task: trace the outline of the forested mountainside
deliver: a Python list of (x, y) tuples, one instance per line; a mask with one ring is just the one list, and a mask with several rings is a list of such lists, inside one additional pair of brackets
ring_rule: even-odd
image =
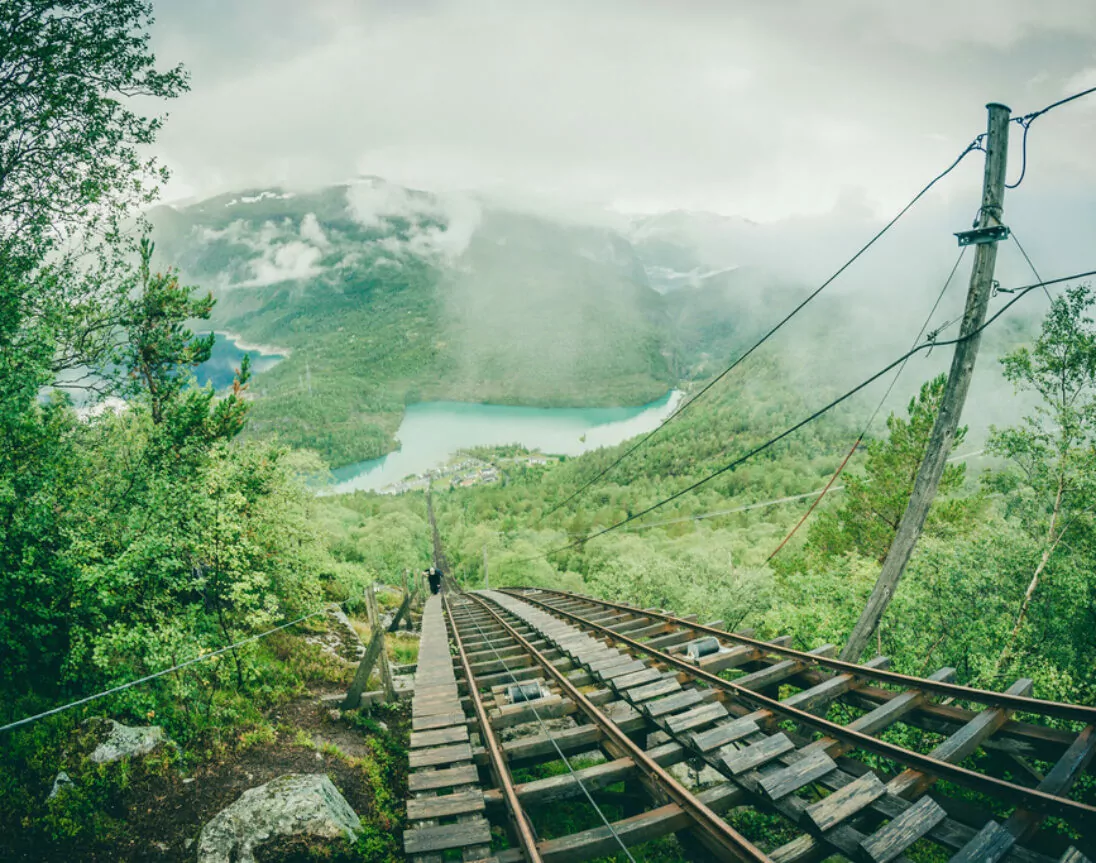
[(549, 406), (637, 405), (658, 398), (677, 381), (679, 359), (668, 309), (626, 239), (612, 230), (554, 222), (540, 217), (488, 207), (468, 198), (446, 198), (371, 180), (306, 194), (271, 191), (228, 195), (183, 208), (158, 208), (151, 213), (159, 260), (181, 267), (183, 278), (213, 290), (218, 300), (213, 323), (246, 339), (289, 349), (290, 357), (256, 382), (252, 427), (255, 432), (277, 431), (284, 442), (316, 449), (335, 465), (382, 454), (394, 447), (392, 435), (408, 402), (441, 399)]
[[(215, 293), (212, 326), (288, 353), (287, 359), (255, 377), (249, 432), (318, 451), (333, 467), (389, 452), (406, 404), (435, 400), (574, 407), (644, 404), (680, 383), (709, 376), (811, 292), (850, 243), (850, 225), (835, 228), (825, 218), (762, 226), (709, 214), (682, 212), (635, 218), (603, 213), (584, 221), (505, 207), (466, 195), (440, 195), (370, 179), (314, 191), (256, 190), (227, 194), (188, 206), (160, 207), (150, 212), (158, 262), (179, 268), (184, 281)], [(868, 366), (896, 356), (895, 326), (907, 331), (911, 342), (949, 266), (943, 256), (937, 266), (918, 260), (896, 271), (861, 265), (833, 292), (823, 295), (783, 334), (780, 346), (769, 353), (793, 376), (838, 385), (855, 380)], [(1034, 313), (1025, 307), (986, 336), (999, 352), (1030, 334)], [(958, 317), (962, 301), (961, 285), (953, 284), (940, 307), (937, 322)], [(993, 383), (975, 390), (974, 399), (990, 405), (1001, 381), (992, 368)], [(853, 228), (870, 237), (873, 223), (853, 221)], [(885, 304), (878, 297), (881, 284), (890, 286)], [(939, 353), (924, 367), (942, 369)], [(792, 242), (796, 256), (781, 253)]]

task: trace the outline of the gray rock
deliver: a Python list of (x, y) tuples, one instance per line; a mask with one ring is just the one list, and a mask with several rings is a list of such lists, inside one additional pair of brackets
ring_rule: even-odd
[(60, 771), (55, 778), (52, 787), (51, 791), (47, 799), (52, 799), (64, 790), (74, 786), (74, 782), (65, 771)]
[(90, 758), (93, 762), (102, 764), (114, 762), (124, 758), (147, 754), (169, 742), (161, 726), (146, 726), (130, 727), (109, 718), (97, 717), (86, 721), (85, 724), (92, 728), (99, 741)]
[(670, 766), (667, 770), (677, 781), (686, 787), (697, 791), (702, 790), (721, 783), (726, 782), (726, 778), (710, 766), (705, 764), (699, 772), (687, 763), (683, 762)]
[(200, 834), (197, 857), (198, 863), (255, 863), (254, 851), (277, 837), (305, 836), (328, 840), (353, 839), (360, 828), (360, 819), (325, 774), (304, 774), (290, 773), (244, 792), (237, 801), (222, 811), (204, 826)]

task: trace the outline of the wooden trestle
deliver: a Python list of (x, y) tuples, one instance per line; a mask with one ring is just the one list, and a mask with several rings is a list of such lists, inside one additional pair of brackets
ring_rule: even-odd
[[(1019, 680), (1002, 694), (954, 686), (952, 668), (921, 679), (895, 674), (881, 656), (863, 666), (839, 662), (829, 645), (807, 652), (792, 650), (789, 638), (762, 641), (687, 617), (554, 591), (510, 590), (449, 595), (449, 624), (459, 636), (451, 648), (440, 596), (427, 600), (414, 699), (406, 854), (422, 861), (454, 848), (466, 859), (576, 861), (615, 853), (673, 831), (689, 858), (801, 863), (834, 857), (876, 863), (917, 859), (932, 846), (954, 863), (1084, 863), (1096, 843), (1096, 807), (1072, 791), (1096, 755), (1096, 709), (1032, 699), (1030, 680)], [(629, 814), (572, 835), (535, 835), (549, 804), (566, 799), (595, 801), (623, 781), (629, 799), (647, 800)], [(770, 833), (785, 840), (755, 846), (723, 819), (738, 807), (752, 807), (772, 818)], [(546, 778), (518, 783), (509, 773), (517, 766), (558, 762), (583, 753), (598, 757)], [(708, 788), (692, 791), (666, 768), (683, 763), (707, 770)], [(509, 685), (539, 682), (541, 695), (528, 702), (508, 703)], [(526, 724), (530, 733), (501, 742), (499, 732)], [(931, 740), (916, 750), (889, 741)]]

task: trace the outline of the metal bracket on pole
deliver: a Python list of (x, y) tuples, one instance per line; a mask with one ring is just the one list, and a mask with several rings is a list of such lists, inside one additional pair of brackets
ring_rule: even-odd
[(1010, 235), (1010, 229), (1005, 225), (993, 225), (955, 233), (959, 247), (992, 243), (1007, 240)]

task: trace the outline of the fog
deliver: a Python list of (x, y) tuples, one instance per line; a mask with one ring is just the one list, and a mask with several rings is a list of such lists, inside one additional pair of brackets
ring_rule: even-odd
[[(184, 62), (192, 72), (192, 91), (172, 105), (156, 153), (174, 172), (163, 199), (181, 201), (244, 188), (307, 188), (354, 179), (348, 195), (351, 213), (363, 226), (400, 212), (446, 225), (387, 240), (393, 259), (407, 253), (440, 257), (458, 270), (488, 209), (538, 214), (555, 222), (594, 225), (638, 242), (652, 235), (672, 235), (707, 270), (750, 268), (772, 274), (794, 287), (781, 303), (819, 284), (985, 128), (985, 102), (1002, 101), (1021, 115), (1096, 83), (1096, 6), (1088, 0), (973, 0), (903, 4), (858, 0), (769, 3), (631, 0), (578, 3), (317, 0), (307, 5), (280, 0), (160, 0), (153, 45), (163, 63)], [(781, 336), (780, 349), (801, 360), (822, 337), (845, 339), (826, 365), (836, 386), (908, 348), (958, 255), (954, 232), (968, 228), (978, 206), (983, 156), (975, 151), (830, 289), (813, 314), (794, 321)], [(1005, 218), (1045, 278), (1096, 266), (1096, 97), (1063, 106), (1031, 126), (1024, 183), (1006, 196)], [(503, 308), (508, 275), (479, 270), (475, 285), (453, 278), (450, 301), (462, 338), (477, 339), (497, 315), (513, 330), (521, 310)], [(268, 246), (251, 273), (250, 285), (313, 272), (325, 239), (320, 225), (309, 223), (289, 245)], [(1001, 248), (997, 278), (1007, 288), (1035, 280), (1014, 243)], [(960, 314), (972, 255), (967, 255), (940, 307), (934, 326)], [(748, 325), (760, 333), (785, 310), (768, 296), (739, 298), (756, 312)], [(1004, 396), (985, 357), (983, 395), (971, 411), (990, 419)], [(1016, 307), (1029, 324), (1046, 308), (1045, 297), (1034, 294)], [(1021, 170), (1020, 129), (1013, 125), (1009, 178)], [(946, 354), (937, 352), (911, 379), (940, 366)], [(401, 186), (430, 191), (428, 198), (408, 194)]]

